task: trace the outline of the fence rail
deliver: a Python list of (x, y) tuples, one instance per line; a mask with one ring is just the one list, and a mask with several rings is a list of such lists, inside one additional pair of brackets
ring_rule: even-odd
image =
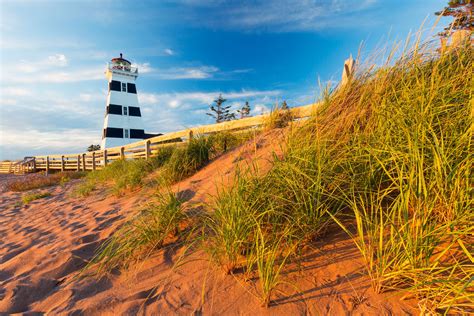
[[(258, 127), (263, 125), (267, 119), (269, 114), (265, 114), (232, 121), (200, 126), (166, 134), (139, 141), (122, 146), (81, 153), (57, 155), (47, 155), (31, 157), (27, 157), (22, 161), (12, 162), (4, 162), (0, 163), (0, 173), (23, 173), (44, 170), (48, 172), (52, 170), (69, 171), (79, 171), (98, 170), (118, 159), (148, 159), (157, 155), (160, 147), (174, 145), (187, 142), (196, 135), (209, 134), (225, 131), (236, 131), (245, 130)], [(310, 116), (317, 103), (289, 109), (294, 119), (300, 119)], [(27, 158), (31, 159), (26, 161)]]

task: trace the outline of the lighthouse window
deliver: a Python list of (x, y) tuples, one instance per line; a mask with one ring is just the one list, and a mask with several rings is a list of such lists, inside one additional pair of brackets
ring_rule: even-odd
[(122, 92), (127, 92), (127, 84), (122, 82), (121, 87), (122, 85)]
[(136, 89), (136, 85), (132, 83), (127, 83), (127, 87), (128, 93), (132, 93), (135, 94), (137, 93)]
[(120, 105), (113, 104), (109, 104), (107, 107), (107, 113), (110, 114), (115, 114), (122, 115), (122, 106)]
[(128, 114), (128, 107), (124, 106), (123, 109), (123, 115), (127, 116)]
[(121, 91), (120, 81), (112, 80), (109, 84), (109, 90), (112, 91)]
[(141, 115), (140, 108), (138, 107), (130, 106), (129, 109), (129, 115), (132, 116), (141, 117)]

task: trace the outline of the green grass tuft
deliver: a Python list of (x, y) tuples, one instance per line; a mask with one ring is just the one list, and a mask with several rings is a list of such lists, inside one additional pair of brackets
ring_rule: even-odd
[(40, 192), (36, 193), (32, 193), (26, 194), (22, 196), (22, 202), (25, 206), (26, 205), (35, 200), (36, 200), (51, 196), (52, 195), (48, 192)]
[(156, 201), (151, 203), (135, 217), (130, 220), (114, 233), (112, 237), (99, 248), (97, 254), (91, 261), (87, 268), (95, 267), (96, 271), (99, 275), (109, 272), (114, 268), (127, 267), (131, 262), (147, 258), (154, 250), (162, 248), (167, 241), (179, 237), (179, 225), (185, 217), (182, 202), (171, 192), (157, 194)]

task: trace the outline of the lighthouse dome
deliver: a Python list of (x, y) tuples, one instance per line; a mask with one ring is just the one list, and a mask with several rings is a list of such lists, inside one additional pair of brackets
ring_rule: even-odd
[(126, 59), (124, 59), (122, 53), (120, 53), (120, 57), (112, 58), (111, 61), (111, 68), (113, 69), (127, 71), (131, 71), (131, 62)]

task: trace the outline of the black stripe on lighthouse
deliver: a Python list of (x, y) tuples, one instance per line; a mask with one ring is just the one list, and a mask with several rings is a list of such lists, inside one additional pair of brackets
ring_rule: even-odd
[(120, 105), (113, 104), (109, 104), (107, 107), (107, 114), (113, 114), (122, 115), (122, 106)]
[(143, 129), (130, 129), (130, 138), (139, 139), (143, 139), (145, 138), (145, 134)]
[(123, 128), (119, 128), (107, 127), (105, 131), (105, 137), (116, 138), (123, 138)]

